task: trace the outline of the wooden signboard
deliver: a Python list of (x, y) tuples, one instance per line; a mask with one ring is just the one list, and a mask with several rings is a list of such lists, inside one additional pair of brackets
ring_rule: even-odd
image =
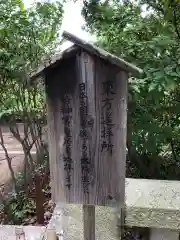
[(69, 66), (69, 71), (64, 72), (66, 68), (59, 69), (58, 74), (47, 79), (46, 83), (47, 87), (48, 111), (50, 124), (49, 129), (50, 138), (51, 164), (52, 175), (53, 195), (56, 201), (65, 201), (71, 203), (82, 203), (98, 205), (107, 205), (109, 201), (110, 196), (118, 201), (124, 201), (125, 171), (126, 129), (126, 116), (127, 102), (126, 98), (127, 92), (127, 73), (119, 70), (97, 58), (93, 57), (82, 51)]
[(65, 51), (58, 56), (56, 56), (40, 68), (32, 77), (36, 77), (43, 72), (45, 79), (47, 101), (50, 163), (52, 197), (55, 202), (77, 203), (85, 205), (91, 205), (112, 206), (112, 202), (118, 205), (124, 205), (125, 191), (125, 173), (126, 151), (126, 132), (127, 110), (127, 84), (129, 72), (136, 73), (142, 72), (141, 70), (122, 60), (90, 44), (86, 43), (74, 36), (65, 32), (64, 37), (72, 41), (75, 45)]

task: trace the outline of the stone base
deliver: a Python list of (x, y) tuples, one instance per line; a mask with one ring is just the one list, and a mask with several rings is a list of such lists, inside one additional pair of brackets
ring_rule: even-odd
[(150, 240), (179, 240), (179, 232), (174, 230), (166, 229), (159, 229), (153, 228), (155, 229), (151, 229), (150, 238)]
[(25, 239), (28, 240), (42, 240), (44, 236), (46, 228), (45, 227), (33, 226), (24, 226), (6, 225), (0, 225), (0, 240), (16, 240), (15, 228), (16, 229), (18, 227), (23, 227), (23, 231), (25, 232)]

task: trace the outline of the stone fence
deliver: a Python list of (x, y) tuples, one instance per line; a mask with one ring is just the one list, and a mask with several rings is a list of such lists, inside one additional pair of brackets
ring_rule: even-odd
[[(147, 227), (149, 228), (149, 240), (179, 240), (180, 222), (180, 183), (177, 181), (166, 181), (156, 180), (138, 179), (126, 178), (126, 211), (125, 224), (126, 226)], [(60, 204), (57, 204), (49, 224), (46, 229), (37, 227), (37, 231), (42, 231), (38, 236), (33, 230), (28, 232), (27, 240), (41, 240), (46, 238), (46, 230), (49, 229), (55, 228), (57, 236), (59, 236), (59, 240), (83, 240), (83, 216), (82, 205), (64, 205)], [(113, 240), (117, 239), (116, 234), (115, 208), (107, 207), (103, 207), (95, 206), (95, 212), (96, 216), (95, 221), (96, 240)], [(2, 225), (0, 233), (1, 234), (0, 239), (16, 239), (14, 238), (5, 237), (8, 226), (4, 226), (4, 236), (3, 236)], [(9, 225), (8, 230), (9, 231), (13, 232)], [(27, 232), (27, 228), (26, 226), (25, 232)], [(31, 237), (28, 233), (31, 232)]]

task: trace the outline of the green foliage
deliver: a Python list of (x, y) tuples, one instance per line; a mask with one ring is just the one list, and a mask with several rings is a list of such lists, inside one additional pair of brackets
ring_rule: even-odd
[[(14, 224), (21, 224), (24, 219), (30, 215), (35, 215), (36, 210), (35, 201), (31, 194), (37, 186), (33, 181), (33, 189), (28, 189), (28, 185), (26, 179), (32, 182), (36, 170), (40, 171), (37, 167), (38, 164), (42, 164), (45, 150), (40, 130), (44, 124), (45, 112), (44, 90), (41, 80), (35, 84), (30, 82), (29, 74), (43, 59), (52, 55), (61, 42), (58, 34), (61, 25), (63, 13), (63, 0), (50, 2), (49, 1), (37, 2), (31, 7), (27, 9), (24, 7), (23, 0), (2, 0), (0, 11), (0, 121), (2, 119), (10, 124), (13, 135), (19, 142), (22, 146), (25, 155), (24, 160), (25, 166), (24, 173), (17, 177), (17, 185), (18, 191), (14, 194), (4, 201), (4, 214), (7, 214), (7, 222), (11, 221)], [(21, 136), (15, 123), (17, 119), (21, 119), (24, 123), (24, 136)], [(34, 143), (37, 151), (37, 160), (33, 158), (29, 152)], [(29, 174), (28, 170), (31, 166), (31, 173)]]
[(42, 86), (30, 86), (28, 73), (38, 65), (42, 58), (51, 55), (60, 41), (58, 37), (58, 32), (60, 28), (63, 12), (63, 6), (60, 1), (51, 3), (49, 2), (38, 2), (28, 9), (25, 9), (22, 0), (17, 1), (13, 0), (8, 1), (2, 0), (1, 2), (0, 17), (1, 26), (0, 31), (0, 115), (14, 114), (14, 113), (22, 115), (26, 112), (33, 112), (44, 108), (43, 97)]
[(35, 202), (33, 199), (29, 198), (27, 198), (26, 193), (25, 195), (24, 191), (21, 191), (17, 194), (11, 194), (11, 196), (5, 201), (6, 211), (8, 222), (10, 222), (17, 225), (22, 224), (23, 220), (30, 216), (32, 216), (34, 215), (36, 211), (36, 207)]
[[(50, 176), (49, 169), (49, 161), (48, 156), (44, 155), (42, 160), (36, 167), (36, 172), (31, 172), (30, 168), (29, 170), (28, 168), (28, 176), (29, 176), (28, 180), (29, 184), (24, 189), (24, 180), (25, 174), (24, 172), (20, 172), (16, 174), (15, 178), (16, 178), (17, 193), (12, 192), (3, 198), (3, 210), (0, 211), (0, 219), (1, 223), (8, 224), (13, 224), (17, 225), (30, 223), (32, 219), (36, 219), (38, 210), (36, 208), (36, 201), (39, 201), (36, 189), (35, 174), (38, 173), (41, 177), (41, 179), (44, 184), (42, 184), (42, 190), (44, 197), (43, 201), (44, 200), (45, 202), (50, 199), (51, 199), (51, 196), (49, 183), (50, 179), (49, 174)], [(41, 203), (43, 206), (44, 202)]]
[[(140, 177), (150, 177), (147, 173), (150, 168), (160, 169), (151, 173), (151, 177), (160, 178), (166, 178), (168, 172), (170, 178), (179, 178), (179, 173), (174, 174), (174, 170), (168, 166), (177, 167), (179, 163), (180, 147), (179, 135), (180, 131), (179, 124), (179, 115), (180, 103), (179, 99), (180, 91), (180, 86), (179, 82), (180, 78), (180, 37), (179, 33), (180, 25), (180, 6), (177, 1), (158, 1), (154, 0), (148, 1), (107, 1), (102, 2), (98, 1), (84, 1), (83, 15), (86, 21), (86, 29), (98, 36), (98, 44), (115, 54), (120, 56), (140, 67), (143, 68), (145, 74), (142, 79), (131, 78), (129, 82), (128, 133), (127, 145), (129, 152), (129, 158), (138, 170)], [(148, 10), (144, 15), (145, 3)], [(143, 161), (140, 165), (136, 159)], [(144, 169), (143, 162), (148, 168)], [(164, 167), (166, 165), (166, 172)]]

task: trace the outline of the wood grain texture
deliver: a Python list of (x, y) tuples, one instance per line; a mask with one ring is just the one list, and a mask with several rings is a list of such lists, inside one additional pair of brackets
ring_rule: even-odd
[[(59, 68), (52, 72), (47, 72), (46, 86), (48, 110), (49, 144), (50, 154), (51, 183), (53, 200), (56, 202), (61, 202), (61, 223), (60, 225), (63, 230), (67, 220), (64, 216), (65, 209), (69, 208), (65, 203), (83, 203), (84, 222), (83, 233), (84, 239), (91, 240), (96, 239), (95, 222), (95, 206), (89, 205), (100, 205), (113, 207), (116, 213), (116, 219), (120, 221), (114, 225), (121, 227), (122, 223), (122, 218), (121, 213), (124, 208), (125, 190), (126, 132), (127, 108), (127, 82), (128, 74), (100, 59), (89, 55), (82, 51), (77, 57), (75, 63), (73, 60), (68, 62)], [(71, 153), (72, 161), (71, 184), (68, 188), (66, 185), (67, 174), (64, 165), (64, 156), (67, 155), (67, 150), (65, 123), (62, 114), (64, 103), (63, 97), (67, 94), (71, 100), (70, 107), (72, 107), (72, 118), (69, 124), (69, 129), (72, 136)], [(113, 150), (106, 149), (102, 152), (102, 135), (103, 129), (102, 122), (102, 118), (107, 121), (107, 111), (104, 110), (104, 102), (108, 96), (104, 96), (105, 86), (109, 82), (113, 85), (113, 98), (110, 100), (112, 105), (110, 115), (113, 124), (112, 137), (112, 142)], [(87, 158), (86, 163), (88, 182), (86, 191), (82, 179), (84, 175), (82, 170), (84, 145), (86, 150), (85, 158)], [(82, 116), (80, 105), (82, 105), (81, 90), (83, 85), (84, 106), (82, 110), (86, 113)], [(87, 133), (82, 136), (82, 129)], [(85, 127), (82, 121), (82, 117), (85, 122)], [(111, 240), (112, 236), (108, 233)], [(117, 239), (117, 233), (114, 239)]]
[(63, 37), (72, 42), (76, 45), (87, 51), (91, 54), (108, 61), (109, 63), (117, 65), (119, 67), (124, 70), (128, 72), (131, 72), (135, 74), (141, 74), (143, 71), (139, 68), (114, 55), (109, 53), (102, 49), (101, 49), (94, 45), (85, 41), (70, 33), (66, 31), (64, 31), (62, 35)]
[[(128, 74), (106, 62), (82, 52), (76, 60), (72, 59), (64, 63), (52, 71), (46, 73), (46, 84), (48, 117), (50, 162), (52, 195), (55, 202), (60, 201), (70, 203), (79, 203), (95, 205), (111, 205), (111, 202), (115, 202), (123, 207), (124, 203), (125, 175), (125, 168), (126, 156), (125, 152), (126, 146), (126, 129), (127, 107), (127, 82)], [(112, 81), (116, 92), (112, 101), (112, 121), (114, 125), (112, 143), (114, 147), (111, 155), (108, 151), (102, 152), (101, 147), (102, 141), (101, 136), (102, 128), (101, 119), (102, 115), (103, 93), (103, 81)], [(83, 142), (80, 136), (81, 126), (80, 121), (80, 115), (79, 84), (85, 83), (85, 90), (87, 97), (86, 101), (88, 110), (87, 117), (87, 129), (88, 133), (87, 146), (87, 156), (90, 163), (89, 182), (88, 189), (89, 193), (85, 195), (82, 183), (82, 172), (81, 168), (82, 146)], [(66, 173), (64, 169), (64, 162), (63, 157), (65, 153), (65, 134), (64, 123), (61, 111), (63, 104), (63, 95), (68, 94), (72, 100), (71, 102), (72, 112), (72, 119), (70, 124), (72, 136), (72, 159), (71, 186), (68, 190), (66, 186)]]
[[(63, 116), (62, 112), (63, 106), (63, 99), (66, 94), (73, 97), (71, 103), (73, 111), (73, 115), (75, 116), (77, 110), (74, 105), (73, 96), (72, 92), (75, 91), (76, 84), (75, 63), (75, 59), (68, 60), (62, 63), (60, 68), (56, 67), (53, 71), (46, 71), (46, 86), (47, 110), (48, 124), (49, 146), (50, 165), (51, 177), (51, 183), (52, 195), (53, 201), (69, 202), (73, 198), (74, 194), (75, 184), (73, 179), (74, 175), (73, 170), (71, 177), (72, 187), (70, 192), (66, 186), (66, 175), (64, 157), (66, 155), (65, 136), (66, 138)], [(75, 118), (70, 122), (70, 126), (73, 137), (77, 138), (73, 133), (77, 124), (75, 122)], [(75, 150), (73, 145), (72, 148), (72, 156)], [(73, 144), (77, 141), (73, 140)], [(72, 164), (75, 164), (74, 160)], [(71, 69), (71, 71), (68, 70)]]
[(60, 62), (60, 61), (71, 57), (79, 51), (79, 47), (74, 45), (70, 47), (69, 48), (62, 51), (56, 54), (50, 58), (44, 60), (37, 69), (34, 70), (29, 74), (32, 81), (38, 80), (38, 78), (42, 78), (41, 77), (45, 71), (49, 68), (54, 68), (61, 63)]
[[(94, 175), (94, 166), (95, 156), (94, 154), (96, 147), (93, 137), (96, 133), (96, 126), (94, 123), (96, 117), (95, 104), (95, 94), (94, 89), (95, 91), (94, 74), (94, 61), (86, 53), (82, 53), (80, 57), (77, 58), (77, 63), (79, 83), (84, 85), (86, 88), (87, 99), (85, 99), (85, 100), (87, 104), (88, 115), (86, 120), (87, 122), (91, 120), (93, 125), (90, 129), (87, 124), (88, 130), (87, 128), (88, 139), (84, 141), (87, 142), (87, 151), (88, 149), (87, 155), (90, 163), (89, 166), (89, 171), (90, 169), (88, 176), (90, 182), (90, 186), (91, 188), (90, 190), (88, 185), (88, 190), (92, 191), (93, 187)], [(83, 205), (83, 215), (84, 239), (91, 240), (95, 240), (95, 206), (93, 205)], [(85, 203), (89, 203), (90, 199), (89, 198), (89, 194), (84, 194), (83, 202)], [(81, 145), (85, 142), (81, 139)], [(82, 175), (82, 170), (81, 172), (81, 177)]]
[(48, 94), (46, 98), (47, 100), (47, 109), (48, 131), (49, 152), (50, 162), (50, 166), (51, 182), (50, 182), (52, 197), (52, 199), (55, 203), (57, 201), (57, 197), (56, 199), (57, 194), (61, 194), (61, 201), (65, 202), (64, 181), (64, 170), (62, 153), (64, 137), (63, 126), (63, 125), (62, 121), (60, 117), (60, 108), (61, 108), (60, 104), (61, 104), (59, 99), (57, 98), (51, 99)]
[[(125, 182), (126, 142), (127, 99), (127, 84), (128, 74), (120, 69), (97, 57), (91, 56), (83, 51), (76, 58), (70, 59), (51, 71), (46, 71), (46, 84), (49, 134), (49, 147), (50, 159), (51, 179), (52, 195), (55, 202), (59, 201), (69, 203), (78, 203), (94, 205), (110, 206), (113, 205), (124, 207)], [(112, 112), (111, 114), (113, 126), (112, 133), (112, 141), (113, 149), (111, 154), (109, 151), (102, 151), (102, 116), (106, 117), (106, 113), (103, 109), (104, 102), (104, 81), (113, 83), (115, 93), (112, 97)], [(64, 168), (64, 158), (66, 146), (65, 142), (66, 134), (61, 110), (63, 106), (63, 96), (68, 94), (71, 99), (72, 117), (70, 124), (72, 138), (71, 155), (72, 159), (71, 188), (66, 187), (66, 172)], [(88, 177), (88, 193), (85, 193), (82, 181), (83, 174), (82, 169), (82, 152), (84, 141), (80, 134), (82, 130), (80, 110), (80, 92), (79, 87), (83, 82), (85, 90), (87, 110), (86, 123), (87, 136), (86, 143), (89, 170)]]
[[(95, 60), (95, 81), (96, 85), (95, 89), (96, 103), (96, 140), (95, 163), (95, 196), (95, 200), (96, 204), (103, 205), (111, 205), (111, 202), (116, 202), (117, 204), (124, 203), (125, 175), (125, 163), (126, 159), (125, 152), (126, 145), (125, 141), (126, 137), (126, 125), (127, 103), (126, 99), (127, 83), (127, 75), (115, 68), (103, 61), (100, 61), (98, 57)], [(105, 115), (102, 111), (102, 107), (104, 98), (103, 94), (103, 83), (112, 80), (114, 84), (115, 94), (113, 98), (112, 105), (112, 123), (115, 125), (113, 129), (112, 144), (114, 145), (112, 155), (108, 152), (102, 152), (101, 149), (102, 140), (101, 136), (103, 129), (101, 122), (101, 117)], [(118, 78), (121, 76), (121, 79)]]
[(40, 66), (29, 74), (32, 81), (40, 77), (47, 69), (56, 67), (63, 60), (71, 57), (77, 53), (80, 49), (84, 50), (90, 53), (90, 54), (98, 57), (109, 62), (110, 63), (119, 67), (123, 70), (134, 74), (138, 75), (143, 73), (143, 70), (128, 62), (123, 59), (116, 56), (92, 44), (87, 42), (68, 32), (64, 31), (63, 33), (63, 37), (70, 41), (74, 43), (74, 45), (58, 53), (53, 56), (46, 59), (44, 59), (43, 63), (40, 64)]
[(93, 240), (97, 239), (95, 237), (95, 206), (93, 205), (83, 205), (83, 222), (84, 226), (83, 224), (84, 235), (84, 239), (89, 240)]

